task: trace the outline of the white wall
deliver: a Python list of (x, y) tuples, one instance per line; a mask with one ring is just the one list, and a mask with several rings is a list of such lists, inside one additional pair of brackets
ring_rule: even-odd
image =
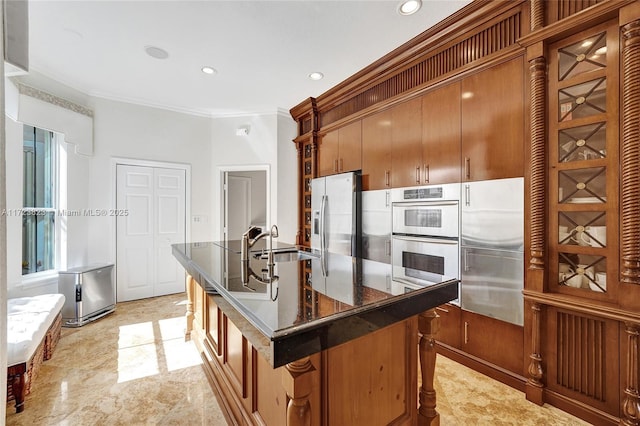
[[(210, 118), (201, 117), (103, 99), (94, 97), (91, 107), (94, 111), (94, 151), (89, 179), (89, 209), (107, 209), (115, 207), (114, 183), (115, 179), (112, 158), (116, 157), (187, 164), (191, 164), (191, 216), (210, 216), (211, 202), (211, 166), (209, 160), (211, 156)], [(115, 217), (92, 217), (89, 229), (89, 262), (115, 262)], [(211, 224), (207, 222), (191, 223), (191, 241), (199, 241), (211, 239)]]
[[(221, 240), (221, 166), (268, 165), (270, 175), (270, 209), (269, 213), (270, 223), (266, 225), (278, 224), (280, 241), (295, 243), (297, 200), (295, 193), (297, 189), (297, 177), (295, 165), (296, 153), (295, 147), (291, 140), (295, 137), (296, 127), (292, 118), (278, 113), (238, 117), (214, 118), (212, 122), (212, 140), (211, 163), (213, 183), (212, 216), (210, 221), (213, 225), (213, 240)], [(249, 134), (245, 136), (236, 136), (236, 128), (249, 126)], [(291, 192), (278, 192), (282, 189), (293, 188)], [(294, 165), (282, 163), (290, 158)], [(290, 219), (292, 210), (294, 219)], [(291, 184), (280, 184), (285, 181)]]

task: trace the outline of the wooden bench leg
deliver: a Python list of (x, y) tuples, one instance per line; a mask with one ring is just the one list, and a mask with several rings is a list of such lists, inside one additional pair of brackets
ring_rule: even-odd
[(23, 373), (14, 374), (11, 378), (12, 391), (15, 399), (15, 403), (16, 413), (20, 413), (24, 410), (25, 392), (26, 388), (25, 384), (28, 379), (27, 371), (21, 372)]

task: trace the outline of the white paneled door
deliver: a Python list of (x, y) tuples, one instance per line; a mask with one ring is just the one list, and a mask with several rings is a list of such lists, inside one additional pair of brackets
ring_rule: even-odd
[(185, 242), (186, 223), (185, 210), (185, 170), (179, 169), (126, 165), (117, 165), (116, 201), (117, 211), (127, 213), (117, 217), (117, 301), (119, 302), (176, 293), (184, 291), (184, 273), (171, 252), (171, 244)]

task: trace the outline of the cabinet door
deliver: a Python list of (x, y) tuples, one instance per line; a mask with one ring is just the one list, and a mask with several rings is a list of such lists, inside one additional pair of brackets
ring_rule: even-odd
[(362, 135), (361, 120), (357, 121), (339, 129), (338, 171), (341, 173), (351, 171), (360, 170), (362, 166)]
[(425, 94), (422, 100), (422, 122), (423, 166), (421, 179), (423, 184), (439, 184), (460, 182), (461, 119), (460, 82), (452, 84)]
[(338, 129), (325, 133), (319, 139), (319, 146), (317, 155), (318, 171), (318, 176), (325, 176), (337, 173), (338, 169), (339, 130)]
[(391, 179), (393, 187), (402, 187), (419, 185), (421, 181), (422, 153), (422, 98), (416, 98), (393, 107), (391, 111), (392, 115), (392, 174)]
[(524, 92), (523, 59), (520, 57), (462, 79), (462, 153), (463, 181), (472, 181), (524, 176)]
[(520, 375), (524, 375), (524, 331), (523, 327), (508, 323), (485, 316), (466, 311), (462, 308), (461, 313), (462, 338), (461, 349), (470, 354), (510, 371)]
[(459, 307), (451, 304), (446, 304), (436, 308), (436, 311), (440, 318), (440, 328), (436, 336), (437, 341), (460, 350), (461, 337), (460, 330), (460, 325), (461, 311)]
[(391, 110), (384, 110), (362, 120), (362, 133), (364, 142), (362, 148), (362, 184), (363, 190), (372, 190), (389, 188), (391, 184)]

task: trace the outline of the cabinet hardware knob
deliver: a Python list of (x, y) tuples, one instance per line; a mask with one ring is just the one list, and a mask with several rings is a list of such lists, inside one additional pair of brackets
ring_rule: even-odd
[(465, 321), (464, 326), (464, 343), (467, 344), (469, 340), (468, 337), (468, 322)]
[(466, 179), (471, 179), (470, 174), (470, 159), (469, 157), (465, 157), (465, 175)]
[(390, 186), (390, 172), (391, 171), (387, 170), (385, 172), (385, 184), (387, 187)]
[(420, 168), (418, 165), (416, 168), (416, 183), (420, 184)]
[(429, 183), (429, 165), (425, 164), (424, 167), (424, 173), (425, 177), (424, 179), (425, 183)]

